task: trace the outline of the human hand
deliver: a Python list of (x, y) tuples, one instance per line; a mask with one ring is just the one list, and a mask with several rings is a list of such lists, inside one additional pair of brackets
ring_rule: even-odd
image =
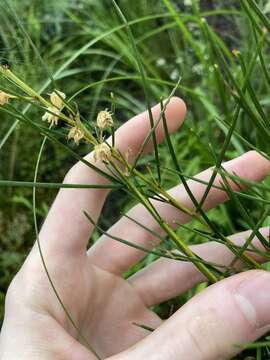
[[(90, 350), (78, 335), (59, 303), (45, 273), (36, 243), (21, 269), (12, 282), (7, 294), (5, 317), (0, 339), (0, 360), (60, 359), (93, 360), (98, 357), (113, 360), (143, 359), (168, 360), (180, 359), (205, 360), (228, 359), (241, 350), (235, 344), (243, 345), (258, 338), (270, 330), (270, 274), (262, 271), (250, 271), (236, 275), (211, 286), (188, 302), (168, 320), (163, 322), (150, 308), (191, 288), (205, 279), (192, 263), (165, 259), (159, 259), (126, 281), (122, 277), (123, 273), (145, 256), (144, 252), (120, 243), (104, 235), (87, 252), (87, 245), (93, 226), (84, 215), (85, 210), (96, 221), (99, 216), (108, 191), (99, 189), (73, 189), (61, 188), (40, 232), (39, 238), (49, 273), (62, 301), (75, 323), (94, 351)], [(147, 113), (143, 113), (123, 125), (116, 133), (116, 144), (120, 152), (124, 153), (130, 147), (133, 158), (150, 129)], [(248, 180), (261, 181), (270, 171), (270, 163), (255, 152), (249, 152), (223, 165), (228, 171)], [(158, 243), (152, 235), (124, 216), (107, 233), (151, 249)], [(235, 257), (225, 246), (212, 242), (192, 247), (193, 251), (205, 260), (226, 265)], [(107, 184), (109, 181), (79, 161), (67, 174), (64, 182), (79, 184)], [(169, 129), (171, 133), (178, 129), (185, 116), (185, 105), (179, 98), (172, 98), (166, 110)], [(171, 223), (175, 220), (185, 224), (189, 219), (187, 215), (166, 204), (153, 200), (154, 205), (167, 222)], [(141, 203), (130, 210), (129, 215), (139, 222), (161, 233), (160, 228)], [(227, 200), (226, 192), (212, 188), (204, 204), (205, 211)], [(195, 208), (181, 185), (170, 190), (173, 197), (190, 209)], [(205, 191), (205, 185), (193, 180), (188, 183), (198, 202)], [(240, 245), (245, 242), (249, 232), (232, 235), (231, 240)], [(209, 169), (196, 176), (207, 182), (213, 170)], [(163, 141), (163, 130), (161, 122), (157, 128), (158, 142)], [(92, 152), (85, 158), (104, 170), (106, 165), (94, 162)], [(133, 323), (143, 324), (157, 330), (151, 333)], [(158, 118), (160, 109), (158, 105), (153, 109), (154, 119)], [(214, 183), (218, 185), (221, 180), (218, 175)], [(259, 247), (259, 242), (255, 237), (253, 244)], [(266, 237), (268, 229), (260, 229)], [(151, 143), (146, 150), (151, 151)], [(257, 255), (256, 260), (263, 261)]]

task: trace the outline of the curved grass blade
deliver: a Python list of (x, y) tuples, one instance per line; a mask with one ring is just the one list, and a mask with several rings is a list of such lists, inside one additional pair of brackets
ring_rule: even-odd
[[(98, 360), (102, 360), (99, 356), (91, 346), (76, 324), (65, 305), (62, 300), (55, 286), (46, 264), (45, 258), (44, 258), (41, 245), (39, 238), (39, 232), (37, 220), (36, 207), (36, 189), (34, 186), (33, 191), (33, 215), (34, 225), (38, 247), (38, 248), (42, 263), (44, 269), (49, 282), (55, 295), (67, 318), (76, 331), (79, 338), (86, 346), (97, 358)], [(40, 162), (43, 151), (47, 139), (48, 138), (44, 137), (38, 156), (35, 168), (34, 178), (33, 182), (37, 182), (38, 172)]]

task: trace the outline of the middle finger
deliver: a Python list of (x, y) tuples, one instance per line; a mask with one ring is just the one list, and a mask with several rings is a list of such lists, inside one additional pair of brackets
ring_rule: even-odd
[[(102, 268), (115, 274), (120, 275), (140, 260), (145, 256), (145, 252), (123, 244), (116, 241), (105, 235), (103, 235), (96, 244), (92, 247), (88, 253), (91, 262)], [(252, 181), (260, 181), (270, 172), (270, 162), (255, 151), (250, 151), (239, 157), (223, 164), (223, 166), (228, 173), (235, 174), (241, 178)], [(154, 248), (159, 242), (152, 234), (126, 217), (122, 217), (116, 224), (112, 226), (108, 233), (113, 236), (122, 238), (130, 242), (144, 247), (150, 249)], [(173, 226), (176, 221), (184, 224), (190, 220), (190, 216), (170, 205), (156, 200), (151, 201), (162, 218)], [(129, 217), (136, 220), (137, 222), (150, 229), (163, 234), (159, 224), (148, 212), (141, 203), (132, 208), (128, 213)], [(225, 191), (212, 187), (204, 203), (203, 208), (206, 211), (229, 199)], [(182, 185), (170, 189), (169, 194), (185, 207), (195, 211), (195, 206)], [(190, 190), (199, 203), (205, 191), (206, 185), (191, 179), (188, 183)], [(196, 176), (196, 178), (209, 183), (213, 170), (207, 169)], [(233, 190), (237, 191), (240, 187), (227, 177), (227, 180)], [(217, 175), (213, 185), (221, 186), (222, 181), (221, 176)]]

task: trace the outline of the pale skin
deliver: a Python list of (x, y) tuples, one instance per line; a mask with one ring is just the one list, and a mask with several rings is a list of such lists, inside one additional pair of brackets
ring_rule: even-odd
[[(165, 259), (159, 259), (127, 280), (123, 280), (122, 274), (146, 255), (142, 252), (103, 235), (91, 249), (86, 249), (93, 227), (82, 212), (86, 211), (97, 221), (108, 191), (92, 189), (61, 189), (58, 194), (42, 227), (39, 237), (48, 269), (62, 300), (78, 327), (100, 358), (110, 360), (135, 360), (139, 359), (158, 360), (173, 360), (184, 359), (203, 360), (230, 359), (241, 350), (236, 344), (243, 346), (257, 339), (270, 330), (270, 274), (260, 270), (244, 272), (210, 286), (177, 311), (171, 318), (164, 322), (149, 308), (180, 294), (205, 280), (202, 274), (190, 263)], [(93, 360), (98, 358), (77, 337), (76, 332), (65, 315), (49, 283), (41, 262), (36, 243), (24, 264), (12, 282), (7, 293), (5, 317), (0, 339), (0, 360), (43, 360), (56, 359)], [(249, 152), (223, 165), (228, 171), (251, 181), (262, 181), (270, 171), (270, 162), (255, 152)], [(134, 158), (149, 129), (149, 120), (146, 112), (128, 121), (116, 133), (116, 145), (123, 154), (129, 147)], [(126, 218), (122, 218), (107, 232), (151, 249), (157, 242), (145, 230)], [(225, 265), (230, 263), (234, 255), (223, 245), (212, 242), (191, 248), (204, 259)], [(76, 163), (63, 180), (67, 183), (107, 184), (107, 180), (82, 163)], [(177, 131), (184, 119), (187, 108), (180, 98), (172, 98), (166, 110), (170, 133)], [(161, 229), (142, 205), (137, 205), (128, 213), (131, 217), (161, 233)], [(152, 202), (169, 223), (176, 221), (186, 223), (189, 219), (187, 215), (159, 202)], [(213, 188), (204, 205), (205, 211), (227, 200), (225, 192)], [(192, 203), (182, 186), (170, 190), (174, 197), (185, 206), (192, 209)], [(206, 185), (190, 180), (189, 185), (198, 201), (202, 196)], [(231, 235), (231, 240), (238, 244), (243, 244), (249, 232)], [(157, 329), (152, 333), (134, 325), (134, 322)], [(208, 169), (197, 176), (208, 181), (212, 170)], [(92, 153), (85, 158), (104, 170), (106, 165), (94, 162)], [(163, 129), (160, 123), (157, 132), (158, 142), (163, 140)], [(160, 109), (158, 105), (152, 109), (156, 120), (159, 115)], [(260, 230), (267, 239), (269, 229)], [(258, 239), (254, 238), (253, 243), (259, 247)], [(147, 147), (148, 152), (153, 149), (150, 143)], [(219, 184), (221, 180), (218, 176), (215, 183)], [(255, 260), (264, 261), (257, 256)]]

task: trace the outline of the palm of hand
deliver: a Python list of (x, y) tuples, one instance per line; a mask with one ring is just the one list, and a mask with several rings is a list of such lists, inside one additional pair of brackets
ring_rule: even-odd
[[(133, 345), (147, 335), (147, 331), (132, 323), (147, 324), (155, 329), (161, 322), (157, 315), (146, 307), (136, 290), (129, 282), (118, 276), (91, 264), (87, 256), (80, 258), (68, 260), (59, 268), (59, 263), (54, 264), (50, 262), (46, 265), (51, 269), (56, 268), (56, 272), (52, 271), (51, 276), (63, 303), (73, 318), (76, 325), (91, 346), (102, 358), (119, 352)], [(22, 271), (32, 274), (31, 278), (27, 277), (27, 286), (30, 290), (26, 297), (26, 304), (31, 310), (32, 317), (32, 309), (40, 309), (44, 310), (49, 309), (49, 313), (45, 315), (47, 325), (41, 335), (43, 346), (51, 357), (47, 358), (56, 358), (57, 354), (66, 354), (66, 358), (83, 359), (92, 358), (91, 353), (86, 351), (85, 347), (82, 347), (79, 341), (74, 341), (74, 337), (84, 343), (66, 317), (55, 295), (52, 290), (45, 273), (38, 263), (30, 262), (25, 264)], [(52, 351), (51, 344), (55, 341), (55, 337), (58, 337), (57, 346)], [(25, 284), (21, 282), (21, 290), (22, 292)], [(55, 321), (61, 326), (57, 326), (57, 335), (55, 329), (56, 325)], [(47, 338), (47, 345), (43, 340)]]

